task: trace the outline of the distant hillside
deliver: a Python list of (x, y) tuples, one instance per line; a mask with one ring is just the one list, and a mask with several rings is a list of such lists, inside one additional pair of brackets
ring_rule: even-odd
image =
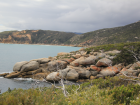
[(66, 32), (53, 31), (47, 30), (32, 30), (14, 31), (9, 31), (1, 32), (0, 35), (0, 43), (10, 43), (35, 44), (49, 44), (62, 45), (66, 45), (83, 46), (101, 45), (104, 44), (111, 44), (125, 42), (131, 42), (140, 41), (140, 21), (133, 23), (128, 25), (119, 27), (102, 29), (90, 32), (84, 33), (85, 34), (80, 33)]
[(126, 42), (131, 42), (140, 41), (140, 21), (139, 21), (135, 23), (134, 23), (124, 26), (120, 27), (110, 28), (102, 29), (91, 32), (85, 33), (83, 34), (79, 37), (71, 41), (71, 43), (75, 44), (86, 45), (94, 45), (109, 44), (117, 43)]
[(22, 31), (9, 31), (1, 32), (0, 35), (0, 42), (3, 43), (21, 43), (25, 44), (23, 43), (32, 44), (54, 44), (58, 45), (67, 43), (68, 40), (77, 35), (73, 33), (60, 32), (58, 31), (52, 31), (46, 30), (48, 31), (42, 30), (24, 30)]

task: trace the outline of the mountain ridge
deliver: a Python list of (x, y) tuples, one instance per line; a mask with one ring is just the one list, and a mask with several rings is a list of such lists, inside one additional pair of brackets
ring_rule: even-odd
[(111, 28), (106, 28), (93, 31), (79, 34), (80, 33), (72, 32), (65, 32), (46, 30), (31, 30), (13, 31), (5, 31), (0, 33), (0, 43), (8, 43), (27, 44), (42, 44), (59, 45), (63, 45), (82, 46), (93, 46), (107, 44), (122, 43), (129, 42), (133, 42), (140, 41), (140, 21), (136, 21), (138, 22), (133, 23), (123, 26)]

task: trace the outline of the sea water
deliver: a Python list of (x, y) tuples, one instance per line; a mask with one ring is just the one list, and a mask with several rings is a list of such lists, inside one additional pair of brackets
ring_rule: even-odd
[[(57, 55), (57, 53), (62, 52), (68, 52), (75, 51), (80, 49), (80, 47), (76, 47), (62, 46), (42, 45), (34, 45), (16, 44), (0, 44), (0, 74), (2, 73), (9, 72), (9, 73), (13, 71), (13, 67), (16, 62), (27, 61), (29, 61), (33, 59), (44, 58), (51, 57), (49, 56), (53, 57)], [(8, 79), (1, 77), (0, 78), (0, 87), (1, 93), (2, 93), (8, 90), (8, 88), (12, 89), (17, 88), (27, 89), (32, 87), (34, 85), (35, 81), (35, 80), (29, 78), (27, 79), (20, 78), (16, 79)], [(40, 84), (38, 85), (43, 86), (47, 86), (47, 87), (51, 86), (51, 85), (45, 82), (39, 82)]]

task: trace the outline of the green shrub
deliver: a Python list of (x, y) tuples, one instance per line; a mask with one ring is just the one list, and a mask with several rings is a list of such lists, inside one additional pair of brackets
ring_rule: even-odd
[(131, 84), (125, 87), (124, 85), (123, 85), (119, 87), (116, 87), (108, 92), (109, 95), (112, 94), (112, 96), (114, 103), (112, 104), (117, 104), (120, 103), (118, 104), (122, 103), (126, 103), (126, 105), (130, 104), (130, 100), (134, 100), (139, 93), (140, 89), (140, 86), (138, 85), (133, 85)]

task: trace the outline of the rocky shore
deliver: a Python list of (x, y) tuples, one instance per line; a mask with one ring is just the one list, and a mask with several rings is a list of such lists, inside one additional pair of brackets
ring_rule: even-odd
[(132, 64), (125, 66), (122, 63), (115, 65), (112, 66), (113, 62), (112, 60), (116, 55), (120, 53), (121, 52), (117, 50), (102, 52), (104, 51), (101, 51), (97, 52), (93, 51), (88, 54), (88, 52), (83, 48), (79, 50), (79, 51), (67, 53), (63, 52), (56, 54), (58, 55), (54, 57), (35, 59), (30, 61), (26, 61), (18, 62), (14, 65), (12, 73), (6, 73), (0, 74), (0, 76), (7, 78), (31, 78), (35, 79), (51, 81), (51, 82), (55, 81), (59, 81), (62, 78), (71, 81), (80, 81), (99, 78), (105, 78), (105, 76), (109, 76), (124, 75), (140, 77), (140, 71), (138, 68), (136, 71), (136, 68), (140, 67), (140, 62), (136, 62), (133, 64)]

